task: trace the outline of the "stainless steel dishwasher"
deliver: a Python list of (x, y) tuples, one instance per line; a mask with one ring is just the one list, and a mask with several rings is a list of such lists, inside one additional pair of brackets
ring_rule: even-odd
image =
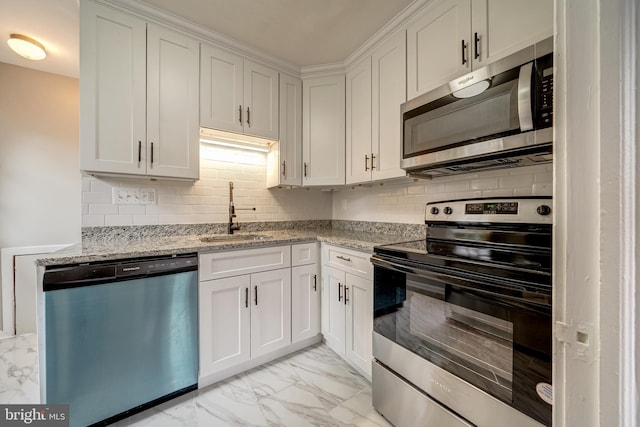
[(198, 367), (197, 254), (134, 259), (124, 261), (47, 267), (43, 275), (44, 310), (44, 359), (40, 361), (44, 371), (41, 375), (41, 396), (45, 404), (69, 404), (70, 426), (104, 425), (114, 422), (197, 388)]

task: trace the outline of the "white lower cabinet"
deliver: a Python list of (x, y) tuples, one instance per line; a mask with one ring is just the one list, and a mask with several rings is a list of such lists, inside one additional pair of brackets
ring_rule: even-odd
[(200, 334), (199, 345), (200, 377), (205, 377), (249, 360), (251, 355), (250, 350), (251, 341), (250, 334), (250, 311), (248, 299), (248, 292), (251, 285), (249, 274), (242, 276), (211, 280), (200, 282), (199, 293), (199, 324)]
[(199, 315), (199, 385), (203, 387), (319, 341), (319, 288), (317, 268), (317, 243), (200, 254)]
[(251, 299), (249, 303), (251, 314), (251, 358), (261, 356), (284, 347), (291, 343), (291, 269), (283, 269), (258, 273), (251, 275), (251, 288), (249, 292)]
[(369, 260), (371, 254), (323, 244), (322, 251), (322, 332), (327, 345), (368, 378), (371, 378), (373, 316), (373, 285), (372, 281), (373, 269)]
[(296, 343), (320, 335), (320, 298), (321, 286), (318, 269), (318, 243), (312, 243), (292, 245), (292, 279), (291, 296), (292, 300), (291, 315), (292, 342)]

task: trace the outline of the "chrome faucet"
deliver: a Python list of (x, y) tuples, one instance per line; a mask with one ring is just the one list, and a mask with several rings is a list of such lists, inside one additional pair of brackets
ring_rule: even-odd
[[(233, 234), (234, 231), (240, 230), (240, 226), (237, 220), (234, 224), (234, 218), (236, 218), (236, 212), (235, 214), (236, 209), (234, 205), (233, 198), (233, 182), (229, 182), (229, 209), (228, 230), (228, 234)], [(252, 208), (237, 208), (237, 210), (251, 210), (255, 211), (257, 209), (254, 207)]]

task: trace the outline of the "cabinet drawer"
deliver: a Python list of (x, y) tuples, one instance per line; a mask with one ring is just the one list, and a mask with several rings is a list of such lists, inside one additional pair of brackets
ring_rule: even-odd
[(312, 243), (291, 245), (291, 262), (292, 266), (297, 266), (309, 264), (317, 263), (317, 242)]
[(234, 276), (289, 267), (291, 266), (291, 254), (290, 245), (273, 247), (223, 252), (206, 253), (200, 255), (199, 268), (200, 281), (215, 279)]
[(371, 262), (370, 263), (371, 254), (364, 252), (357, 251), (325, 244), (322, 245), (322, 263), (367, 279), (372, 279), (373, 275), (373, 270)]

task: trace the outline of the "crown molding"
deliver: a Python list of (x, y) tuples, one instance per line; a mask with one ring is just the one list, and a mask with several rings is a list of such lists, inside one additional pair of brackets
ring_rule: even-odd
[(227, 49), (244, 56), (252, 60), (282, 71), (297, 77), (301, 78), (301, 67), (297, 65), (284, 60), (264, 53), (237, 41), (223, 34), (211, 30), (197, 24), (155, 7), (141, 2), (137, 0), (95, 0), (101, 3), (124, 11), (135, 15), (147, 21), (163, 25), (188, 34), (193, 37), (204, 43), (212, 44), (222, 48)]
[(387, 23), (350, 55), (344, 61), (344, 68), (347, 69), (364, 56), (370, 53), (377, 46), (396, 33), (397, 31), (404, 30), (404, 26), (415, 17), (415, 15), (427, 5), (437, 0), (415, 0)]
[(344, 62), (337, 62), (339, 63), (334, 63), (302, 67), (301, 71), (302, 79), (306, 78), (326, 76), (344, 74), (345, 70)]

